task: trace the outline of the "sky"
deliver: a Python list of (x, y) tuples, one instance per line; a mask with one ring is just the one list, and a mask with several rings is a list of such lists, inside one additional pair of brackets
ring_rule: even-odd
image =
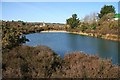
[(119, 0), (0, 0), (3, 2), (119, 2)]
[(2, 4), (0, 4), (0, 8), (2, 5), (2, 17), (0, 17), (0, 21), (1, 19), (4, 20), (15, 20), (15, 21), (17, 20), (21, 20), (27, 22), (40, 22), (57, 23), (65, 23), (67, 18), (71, 17), (72, 14), (77, 14), (78, 18), (80, 19), (84, 18), (85, 15), (88, 15), (94, 12), (97, 13), (99, 13), (101, 9), (104, 5), (112, 5), (114, 6), (117, 13), (118, 13), (118, 2), (2, 2)]

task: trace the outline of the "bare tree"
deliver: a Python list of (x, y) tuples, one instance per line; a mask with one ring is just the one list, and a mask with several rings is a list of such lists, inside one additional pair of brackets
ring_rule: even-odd
[(94, 12), (90, 14), (85, 16), (83, 19), (84, 22), (87, 23), (91, 24), (95, 22), (97, 22), (98, 19), (97, 15), (98, 14)]

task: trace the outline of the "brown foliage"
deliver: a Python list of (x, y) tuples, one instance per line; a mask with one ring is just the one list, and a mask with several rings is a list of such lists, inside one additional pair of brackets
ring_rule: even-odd
[(31, 47), (23, 45), (12, 49), (12, 50), (4, 52), (2, 56), (3, 57), (2, 68), (3, 74), (3, 78), (49, 78), (47, 77), (54, 78), (116, 78), (120, 77), (120, 75), (118, 75), (118, 69), (120, 69), (120, 67), (117, 66), (112, 64), (110, 60), (104, 60), (100, 58), (97, 56), (93, 56), (85, 54), (81, 52), (75, 52), (68, 54), (65, 55), (64, 59), (62, 59), (49, 48), (44, 46)]
[(64, 60), (66, 62), (63, 67), (63, 70), (62, 68), (64, 75), (65, 73), (64, 77), (75, 78), (118, 78), (118, 66), (113, 65), (115, 66), (113, 66), (110, 60), (105, 60), (98, 58), (100, 57), (88, 55), (80, 52), (73, 52), (73, 53), (65, 55)]
[(26, 77), (31, 78), (39, 78), (50, 77), (52, 73), (53, 72), (54, 72), (60, 63), (61, 61), (60, 57), (57, 56), (52, 50), (47, 47), (43, 46), (32, 47), (26, 46), (19, 46), (15, 48), (14, 48), (8, 52), (7, 51), (3, 53), (3, 62), (2, 64), (4, 65), (2, 70), (3, 72), (3, 78), (22, 78)]

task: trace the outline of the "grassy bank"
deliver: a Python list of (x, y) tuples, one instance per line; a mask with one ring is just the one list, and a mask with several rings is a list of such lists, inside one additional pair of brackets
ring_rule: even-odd
[(49, 48), (45, 46), (40, 46), (32, 47), (23, 45), (13, 48), (12, 50), (4, 51), (2, 57), (3, 57), (2, 66), (2, 74), (3, 78), (119, 78), (120, 76), (120, 75), (118, 75), (120, 68), (119, 66), (115, 65), (112, 64), (111, 60), (104, 60), (100, 58), (97, 56), (93, 56), (85, 54), (86, 53), (76, 52), (70, 53), (65, 55), (63, 59), (52, 50)]
[(113, 41), (120, 41), (119, 36), (114, 34), (106, 34), (104, 35), (96, 33), (92, 33), (80, 32), (70, 32), (70, 33), (83, 35), (85, 36), (89, 36), (93, 37), (100, 38)]

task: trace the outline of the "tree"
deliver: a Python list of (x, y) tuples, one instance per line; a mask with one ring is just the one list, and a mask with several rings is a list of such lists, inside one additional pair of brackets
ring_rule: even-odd
[(98, 15), (99, 18), (101, 18), (105, 15), (109, 13), (115, 13), (115, 9), (114, 6), (110, 5), (104, 5), (101, 9), (100, 13)]
[(101, 23), (106, 23), (113, 19), (113, 18), (115, 14), (113, 13), (109, 13), (105, 15), (99, 20), (98, 24), (101, 25), (103, 24)]
[(92, 24), (96, 22), (97, 22), (98, 16), (97, 18), (97, 14), (98, 13), (94, 12), (90, 14), (85, 16), (83, 19), (84, 22), (87, 23)]
[(77, 18), (77, 14), (73, 14), (71, 18), (70, 16), (70, 18), (66, 20), (66, 23), (72, 28), (78, 27), (78, 26), (80, 22), (79, 18)]

